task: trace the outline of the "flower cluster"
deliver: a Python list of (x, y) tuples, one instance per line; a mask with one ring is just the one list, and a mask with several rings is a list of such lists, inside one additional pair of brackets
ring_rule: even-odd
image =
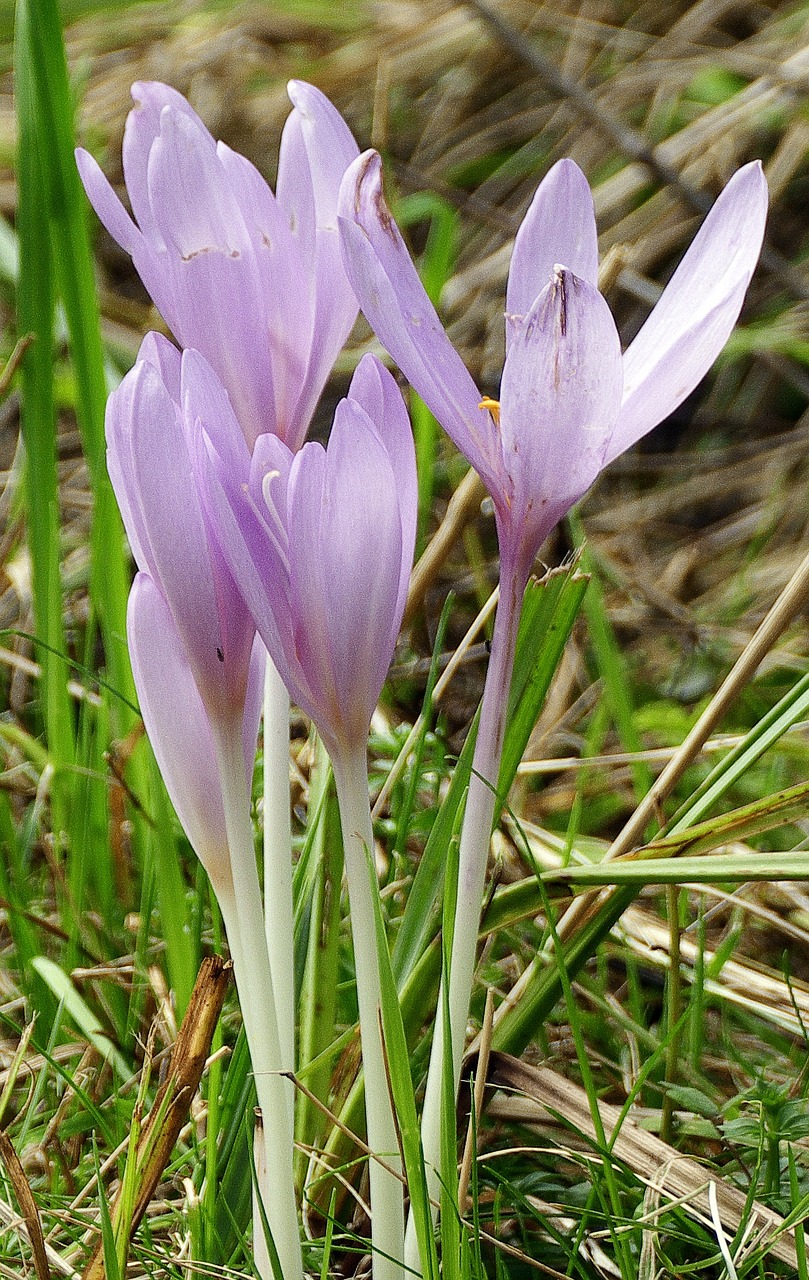
[[(213, 138), (183, 97), (163, 84), (136, 83), (122, 151), (131, 217), (89, 153), (76, 155), (87, 192), (106, 230), (127, 250), (176, 342), (152, 333), (107, 406), (108, 465), (137, 569), (128, 607), (129, 646), (143, 717), (175, 809), (223, 907), (264, 1122), (257, 1181), (286, 1280), (303, 1277), (292, 1173), (292, 1097), (280, 1075), (289, 1067), (294, 1020), (290, 950), (292, 906), (268, 884), (265, 929), (249, 807), (265, 667), (265, 736), (269, 728), (276, 669), (293, 701), (311, 718), (332, 759), (340, 805), (353, 929), (366, 1095), (370, 1162), (374, 1275), (387, 1280), (424, 1265), (405, 1221), (398, 1139), (379, 1021), (381, 979), (370, 856), (373, 844), (365, 761), (367, 735), (401, 626), (413, 557), (417, 501), (416, 454), (404, 401), (393, 375), (373, 356), (363, 357), (336, 412), (327, 447), (304, 440), (319, 396), (360, 308), (397, 365), (483, 480), (493, 500), (501, 553), (501, 593), (460, 842), (458, 892), (445, 1017), (437, 1022), (421, 1126), (429, 1188), (436, 1196), (446, 1057), (458, 1082), (517, 628), (525, 585), (541, 542), (608, 464), (678, 406), (706, 373), (736, 322), (762, 243), (768, 196), (760, 164), (742, 168), (722, 192), (642, 330), (624, 352), (610, 311), (599, 290), (594, 206), (585, 177), (572, 161), (559, 161), (542, 181), (515, 240), (505, 301), (506, 356), (498, 400), (483, 396), (445, 334), (383, 197), (379, 155), (360, 152), (345, 122), (317, 88), (292, 81), (274, 194), (250, 162)], [(267, 1250), (256, 1246), (256, 1266), (270, 1274)]]

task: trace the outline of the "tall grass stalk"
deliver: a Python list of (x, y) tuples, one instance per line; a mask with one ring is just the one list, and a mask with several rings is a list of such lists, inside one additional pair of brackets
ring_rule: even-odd
[[(36, 119), (36, 146), (41, 165), (48, 226), (53, 245), (55, 270), (67, 322), (77, 391), (76, 410), (88, 467), (93, 498), (93, 522), (91, 538), (91, 600), (100, 622), (111, 683), (124, 698), (133, 699), (134, 690), (126, 645), (125, 621), (129, 579), (123, 546), (122, 526), (104, 463), (104, 417), (107, 389), (92, 257), (86, 221), (86, 202), (74, 159), (73, 99), (69, 86), (59, 10), (56, 0), (37, 0), (33, 22), (28, 0), (18, 0), (17, 43), (20, 57), (28, 61), (31, 99)], [(114, 710), (119, 732), (132, 721), (123, 703)]]
[(75, 761), (75, 730), (67, 682), (60, 568), (60, 531), (55, 409), (53, 385), (55, 289), (50, 229), (41, 212), (47, 207), (46, 189), (31, 49), (30, 16), (27, 0), (18, 0), (15, 63), (18, 134), (17, 180), (18, 184), (17, 226), (20, 256), (17, 295), (17, 318), (20, 333), (33, 339), (22, 360), (21, 429), (26, 452), (26, 495), (28, 514), (28, 545), (31, 558), (34, 616), (39, 645), (43, 715), (49, 751), (58, 772), (52, 795), (54, 829), (68, 829), (69, 788), (63, 773)]

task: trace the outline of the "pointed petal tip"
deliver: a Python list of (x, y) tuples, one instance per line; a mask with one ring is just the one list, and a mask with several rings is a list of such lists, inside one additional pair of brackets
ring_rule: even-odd
[(390, 234), (394, 234), (392, 217), (384, 196), (382, 176), (382, 158), (376, 150), (370, 149), (361, 153), (346, 170), (340, 189), (338, 201), (338, 215), (351, 221), (356, 221), (364, 230), (369, 217), (378, 223)]
[(135, 80), (131, 86), (130, 93), (137, 110), (147, 104), (154, 107), (177, 106), (189, 113), (193, 111), (187, 100), (180, 92), (164, 82), (156, 80)]

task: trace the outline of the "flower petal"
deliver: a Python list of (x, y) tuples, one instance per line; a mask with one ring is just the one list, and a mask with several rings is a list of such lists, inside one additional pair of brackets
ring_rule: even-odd
[(318, 699), (318, 728), (326, 739), (354, 746), (365, 738), (394, 647), (399, 623), (397, 612), (402, 554), (402, 532), (392, 463), (374, 426), (357, 402), (344, 399), (338, 406), (325, 458), (318, 445), (306, 445), (293, 463), (288, 494), (290, 573), (300, 662)]
[(163, 260), (163, 279), (153, 286), (153, 297), (181, 346), (200, 350), (227, 391), (248, 445), (252, 446), (258, 435), (276, 428), (275, 391), (273, 365), (268, 335), (262, 324), (255, 321), (264, 314), (263, 282), (248, 260), (228, 256), (219, 252), (199, 253), (188, 261), (174, 260), (167, 256)]
[[(285, 492), (293, 455), (276, 436), (269, 434), (258, 438), (253, 454), (249, 484), (244, 483), (218, 454), (212, 442), (206, 437), (208, 463), (204, 477), (206, 500), (216, 525), (217, 542), (241, 596), (272, 659), (279, 671), (296, 664), (289, 598), (289, 575), (285, 518)], [(269, 489), (273, 496), (279, 495), (279, 520), (273, 520), (268, 514), (264, 499), (263, 479), (271, 473), (278, 483)], [(308, 712), (310, 705), (293, 694), (298, 705)]]
[[(293, 80), (287, 87), (299, 124), (299, 130), (290, 132), (289, 137), (298, 139), (295, 163), (306, 166), (311, 194), (305, 198), (313, 217), (311, 228), (314, 238), (310, 250), (314, 272), (313, 287), (313, 322), (307, 371), (294, 412), (298, 432), (287, 440), (294, 452), (303, 441), (316, 405), (335, 360), (347, 339), (358, 313), (357, 300), (347, 278), (343, 264), (337, 222), (338, 195), (344, 172), (360, 152), (346, 123), (328, 99), (312, 85)], [(292, 151), (287, 147), (284, 168), (279, 167), (278, 189), (280, 202), (287, 199)], [(295, 186), (301, 191), (304, 178), (299, 174)]]
[(250, 469), (250, 453), (226, 389), (202, 354), (188, 347), (180, 358), (176, 401), (181, 407), (186, 423), (199, 421), (234, 480), (241, 482), (248, 480)]
[(148, 200), (155, 225), (166, 246), (172, 246), (185, 261), (200, 253), (217, 252), (236, 258), (249, 246), (249, 238), (239, 206), (218, 157), (211, 136), (200, 123), (185, 113), (165, 106), (160, 115), (160, 133), (151, 146), (147, 167)]
[[(551, 279), (558, 263), (593, 285), (598, 284), (598, 245), (593, 200), (587, 180), (579, 167), (572, 160), (564, 159), (554, 165), (540, 184), (516, 236), (509, 273), (505, 311), (510, 315), (526, 315), (539, 295)], [(507, 335), (513, 336), (513, 329), (507, 325)]]
[(139, 397), (138, 376), (133, 369), (126, 375), (107, 401), (105, 416), (105, 431), (107, 446), (107, 467), (133, 556), (139, 569), (157, 577), (157, 572), (149, 532), (144, 520), (132, 453), (132, 427), (136, 403)]
[(461, 452), (480, 474), (496, 503), (502, 500), (505, 484), (496, 432), (489, 414), (479, 408), (481, 395), (446, 335), (420, 281), (406, 247), (384, 201), (381, 184), (381, 160), (376, 152), (366, 152), (347, 170), (340, 193), (340, 224), (345, 267), (362, 309), (375, 333)]
[(148, 178), (149, 157), (154, 143), (160, 134), (162, 111), (167, 107), (172, 111), (184, 115), (202, 137), (207, 136), (209, 148), (214, 145), (213, 140), (199, 117), (181, 94), (168, 85), (155, 81), (143, 81), (132, 84), (131, 92), (135, 105), (128, 115), (125, 127), (122, 154), (124, 177), (135, 217), (144, 235), (156, 249), (165, 248), (165, 243), (156, 223), (150, 201)]
[(398, 502), (402, 529), (402, 547), (398, 610), (403, 614), (411, 573), (416, 532), (418, 501), (418, 485), (414, 441), (410, 422), (403, 398), (394, 378), (375, 356), (367, 353), (359, 363), (349, 389), (349, 398), (359, 404), (376, 428), (388, 454), (396, 480), (396, 497)]
[(175, 404), (181, 404), (181, 366), (182, 356), (180, 350), (164, 335), (150, 330), (144, 338), (138, 351), (137, 362), (146, 361), (155, 367), (159, 372), (164, 385)]
[(161, 592), (150, 576), (142, 573), (136, 576), (130, 594), (127, 617), (128, 643), (141, 712), (157, 762), (181, 824), (215, 887), (229, 876), (229, 857), (221, 790), (212, 730), (171, 612)]
[(759, 161), (740, 168), (719, 196), (648, 319), (624, 355), (624, 396), (620, 419), (608, 451), (608, 460), (612, 460), (674, 411), (705, 375), (728, 339), (737, 319), (762, 246), (767, 210), (767, 185)]
[[(261, 175), (247, 159), (219, 142), (218, 155), (242, 210), (252, 243), (251, 271), (258, 273), (258, 295), (252, 305), (261, 307), (249, 317), (254, 327), (253, 347), (260, 342), (273, 369), (264, 400), (271, 400), (270, 393), (274, 395), (275, 411), (261, 423), (257, 434), (273, 429), (295, 450), (305, 435), (309, 419), (300, 431), (297, 409), (310, 360), (314, 319), (314, 296), (309, 284), (311, 261), (302, 257), (300, 243), (292, 234), (287, 216)], [(262, 369), (265, 362), (263, 352), (259, 358)]]
[(128, 254), (133, 255), (144, 247), (143, 235), (130, 216), (98, 164), (90, 153), (82, 148), (76, 148), (75, 155), (77, 167), (88, 198), (97, 216), (109, 234)]
[(130, 428), (133, 469), (144, 526), (148, 531), (154, 566), (154, 577), (169, 604), (201, 694), (210, 710), (224, 708), (240, 685), (242, 697), (246, 671), (230, 670), (234, 655), (227, 653), (219, 616), (219, 606), (211, 559), (212, 553), (180, 413), (153, 366), (143, 362), (128, 375), (134, 382), (130, 404), (131, 420)]
[(514, 495), (508, 534), (531, 561), (553, 526), (583, 494), (598, 476), (621, 403), (622, 379), (620, 341), (609, 308), (596, 288), (560, 267), (527, 316), (512, 324), (513, 334), (501, 385), (501, 425), (504, 457), (512, 478)]

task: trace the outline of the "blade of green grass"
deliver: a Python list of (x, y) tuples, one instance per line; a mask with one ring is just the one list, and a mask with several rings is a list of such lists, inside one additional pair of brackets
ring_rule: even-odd
[(36, 143), (42, 166), (45, 200), (42, 207), (47, 209), (60, 295), (65, 309), (77, 390), (76, 410), (93, 489), (92, 578), (93, 605), (100, 618), (107, 661), (114, 686), (127, 697), (132, 697), (133, 687), (125, 640), (125, 620), (129, 575), (123, 549), (122, 527), (104, 464), (104, 417), (107, 389), (92, 260), (86, 218), (87, 205), (74, 160), (73, 101), (68, 80), (59, 9), (56, 0), (37, 0), (34, 22), (30, 21), (29, 0), (18, 0), (18, 22), (22, 22), (21, 58), (27, 58), (36, 124)]
[(608, 885), (635, 885), (638, 889), (647, 885), (668, 884), (724, 884), (782, 880), (799, 882), (809, 879), (809, 861), (804, 851), (793, 853), (764, 853), (745, 856), (736, 854), (696, 857), (650, 859), (642, 863), (613, 861), (599, 866), (579, 867), (545, 873), (542, 878), (551, 882), (560, 879), (577, 886)]
[(419, 718), (421, 729), (414, 745), (410, 766), (410, 776), (397, 819), (394, 847), (394, 852), (400, 859), (404, 856), (417, 794), (421, 780), (421, 769), (427, 736), (433, 721), (434, 712), (433, 695), (439, 675), (439, 666), (454, 601), (454, 594), (450, 591), (443, 606), (436, 632), (424, 696)]
[(44, 956), (37, 956), (32, 961), (32, 965), (54, 994), (63, 1004), (65, 1010), (74, 1021), (88, 1041), (94, 1046), (101, 1056), (115, 1068), (122, 1081), (128, 1081), (132, 1074), (130, 1065), (105, 1033), (101, 1023), (74, 986), (70, 978), (58, 964)]
[(572, 567), (565, 571), (556, 571), (529, 583), (525, 593), (516, 649), (507, 726), (498, 783), (498, 796), (501, 800), (507, 796), (535, 725), (588, 587), (588, 578)]
[[(299, 1042), (298, 1059), (309, 1090), (323, 1102), (328, 1102), (331, 1073), (331, 1063), (327, 1052), (334, 1040), (337, 1023), (337, 991), (340, 974), (341, 888), (343, 872), (343, 850), (340, 824), (330, 765), (325, 749), (318, 738), (315, 765), (310, 782), (309, 809), (313, 843), (312, 853), (316, 866), (314, 884), (309, 880), (308, 951), (299, 1004)], [(296, 1098), (296, 1181), (302, 1186), (308, 1162), (308, 1148), (321, 1140), (325, 1119), (310, 1097), (301, 1091)]]
[(708, 776), (666, 824), (666, 830), (670, 835), (693, 827), (743, 774), (798, 721), (809, 712), (809, 672), (795, 685), (711, 771)]
[[(635, 726), (630, 682), (624, 660), (609, 619), (597, 570), (585, 541), (584, 531), (578, 513), (574, 510), (567, 517), (575, 545), (581, 549), (583, 569), (591, 576), (590, 588), (584, 600), (584, 610), (597, 667), (604, 684), (605, 695), (624, 751), (634, 753), (641, 752), (643, 744)], [(636, 794), (639, 799), (647, 792), (654, 780), (651, 771), (645, 763), (637, 763), (631, 766)]]
[[(22, 361), (21, 428), (26, 451), (27, 531), (32, 570), (34, 611), (38, 639), (44, 642), (36, 654), (42, 666), (43, 716), (49, 749), (57, 769), (71, 765), (75, 757), (74, 727), (64, 660), (66, 645), (62, 614), (55, 406), (53, 392), (54, 304), (53, 260), (48, 223), (41, 215), (46, 203), (44, 160), (40, 147), (36, 94), (29, 53), (30, 22), (27, 0), (19, 0), (15, 65), (18, 135), (17, 179), (18, 183), (17, 227), (20, 255), (17, 308), (19, 332), (34, 337)], [(63, 774), (53, 789), (55, 830), (68, 828), (68, 798)]]
[(427, 1280), (437, 1280), (439, 1272), (416, 1103), (408, 1048), (381, 909), (376, 871), (369, 852), (368, 859), (368, 874), (371, 881), (380, 976), (382, 1030), (391, 1090), (394, 1104), (423, 1273)]
[[(588, 582), (573, 570), (528, 583), (517, 642), (508, 721), (497, 793), (504, 798), (509, 790), (576, 617)], [(409, 893), (393, 952), (393, 966), (400, 986), (438, 930), (447, 846), (455, 826), (457, 813), (468, 786), (477, 728), (477, 715), (471, 726), (452, 775), (446, 795), (431, 830)]]

